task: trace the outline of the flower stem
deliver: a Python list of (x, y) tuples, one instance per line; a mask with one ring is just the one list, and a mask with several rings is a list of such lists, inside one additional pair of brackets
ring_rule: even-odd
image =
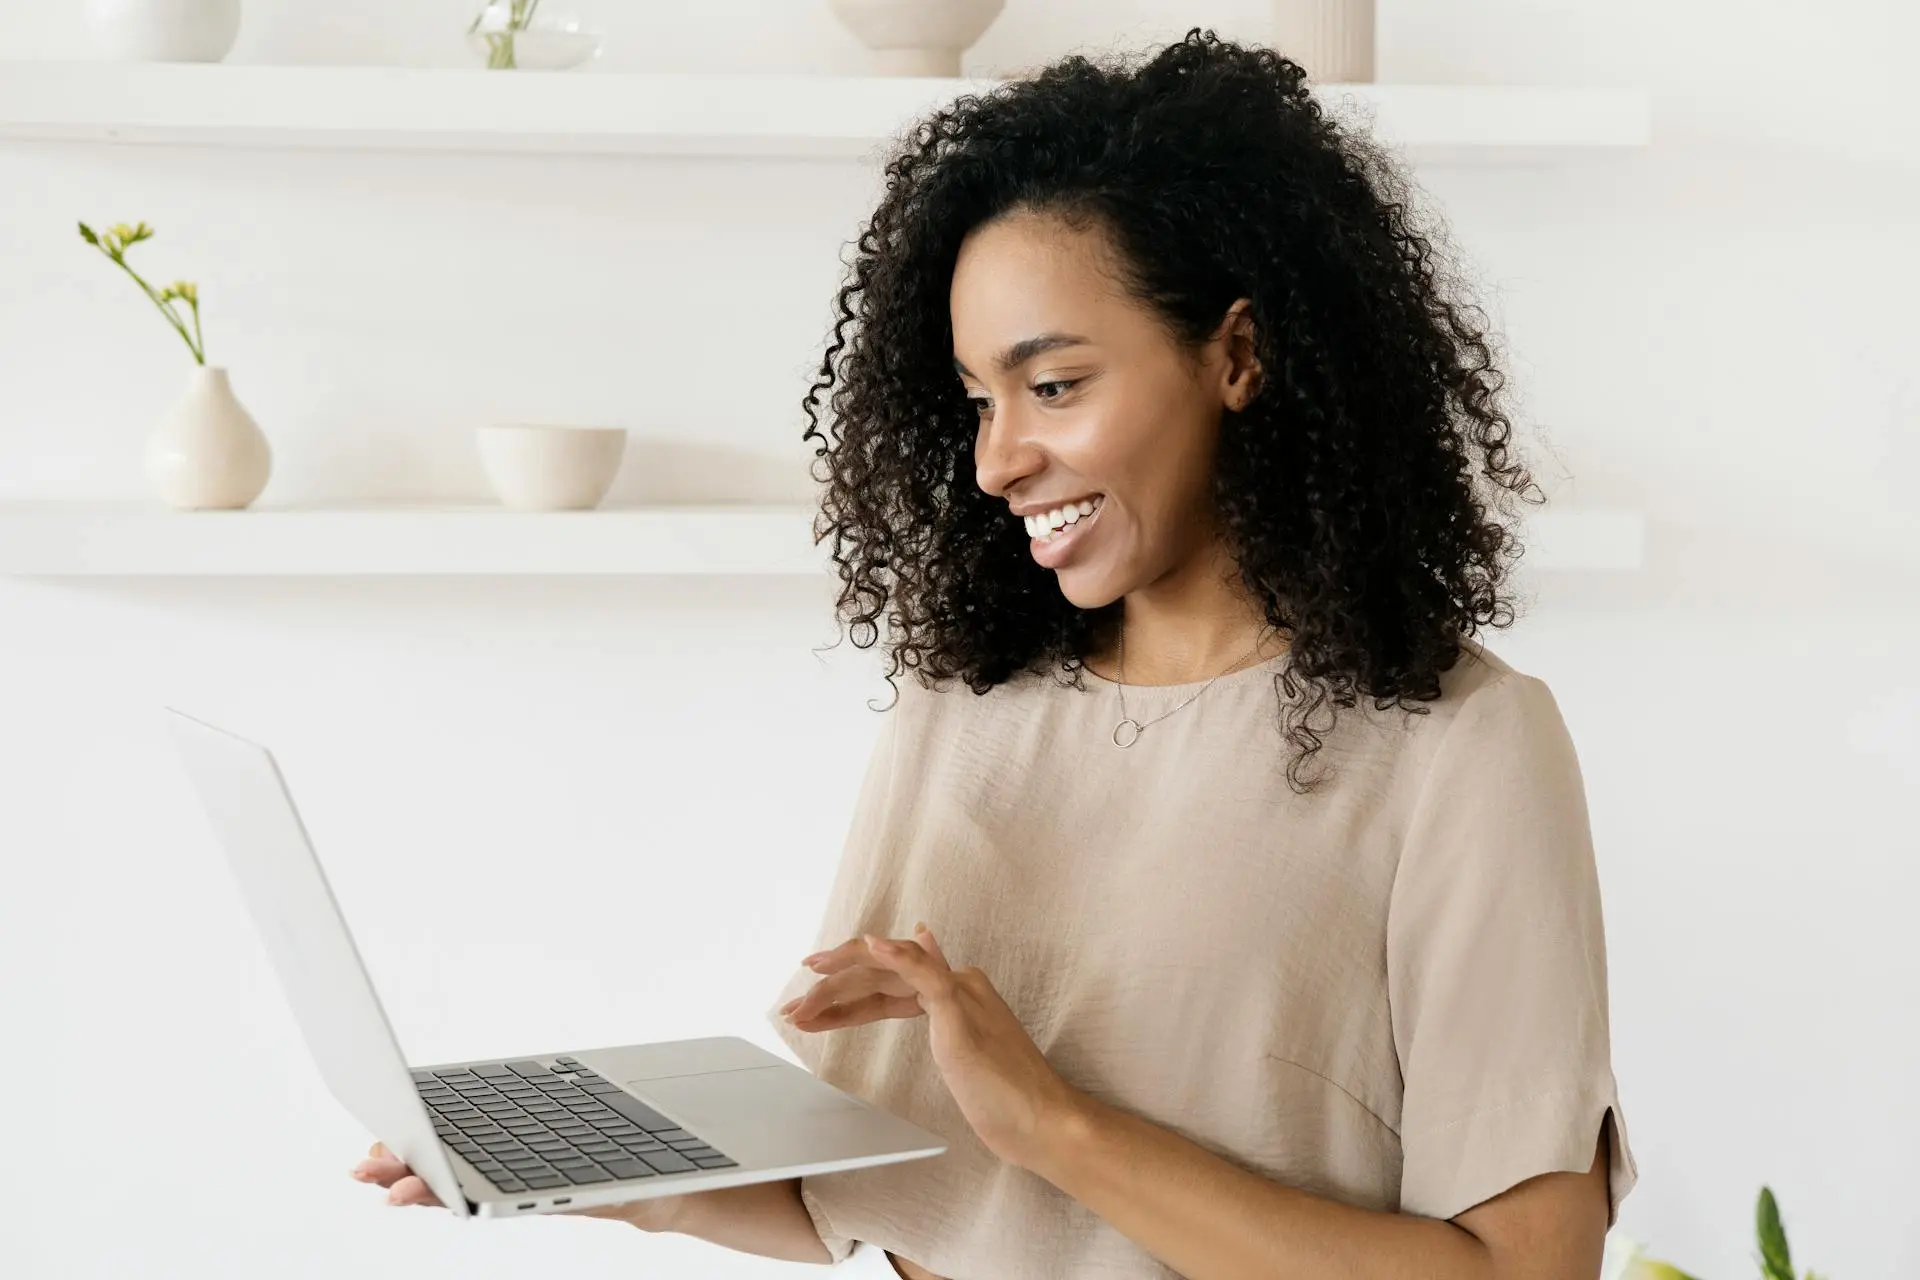
[(196, 359), (201, 366), (205, 366), (204, 340), (201, 330), (200, 315), (196, 298), (189, 299), (189, 304), (192, 312), (195, 343), (194, 344)]
[[(151, 288), (125, 260), (122, 256), (108, 252), (102, 245), (101, 252), (128, 274), (188, 346), (198, 364), (205, 365), (203, 346), (196, 342), (194, 336), (190, 336), (176, 313), (163, 302)], [(195, 307), (195, 331), (198, 332), (197, 303)]]

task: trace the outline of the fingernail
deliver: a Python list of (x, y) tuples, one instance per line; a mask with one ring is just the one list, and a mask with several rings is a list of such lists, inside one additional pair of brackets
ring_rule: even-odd
[(790, 1013), (800, 1002), (800, 997), (788, 1002), (782, 1006), (780, 1012), (784, 1014)]
[(824, 957), (826, 953), (822, 952), (816, 952), (804, 957), (800, 963), (804, 966), (810, 966)]

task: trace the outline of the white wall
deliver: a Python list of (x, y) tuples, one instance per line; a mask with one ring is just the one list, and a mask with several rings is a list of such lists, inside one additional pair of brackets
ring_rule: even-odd
[[(732, 1031), (778, 1047), (758, 1015), (809, 943), (871, 727), (866, 659), (811, 649), (832, 634), (821, 589), (799, 582), (229, 580), (0, 584), (0, 1083), (27, 1094), (0, 1161), (0, 1274), (24, 1277), (774, 1275), (779, 1265), (601, 1223), (546, 1221), (464, 1228), (439, 1214), (387, 1212), (343, 1175), (366, 1141), (319, 1087), (151, 710), (171, 699), (272, 742), (280, 753), (415, 1060)], [(1385, 0), (1380, 68), (1383, 79), (1651, 84), (1658, 138), (1648, 153), (1571, 168), (1429, 171), (1505, 325), (1543, 468), (1563, 497), (1645, 508), (1652, 521), (1646, 573), (1549, 580), (1525, 623), (1495, 646), (1554, 685), (1582, 750), (1601, 855), (1613, 956), (1616, 1063), (1644, 1176), (1622, 1225), (1704, 1277), (1750, 1275), (1749, 1206), (1762, 1180), (1781, 1194), (1799, 1255), (1837, 1280), (1919, 1275), (1920, 965), (1911, 937), (1920, 848), (1906, 794), (1920, 781), (1920, 523), (1913, 202), (1920, 193), (1920, 98), (1896, 83), (1920, 32), (1897, 0), (1788, 3)], [(263, 501), (482, 494), (465, 433), (478, 421), (533, 418), (621, 423), (639, 437), (620, 496), (659, 497), (675, 484), (778, 490), (799, 450), (797, 402), (827, 323), (839, 252), (871, 198), (868, 176), (841, 164), (292, 154), (2, 144), (0, 162), (0, 496), (142, 496), (140, 440), (186, 372), (169, 334), (73, 235), (74, 219), (147, 219), (161, 234), (140, 252), (156, 273), (201, 281), (210, 346), (275, 442), (277, 474)], [(689, 6), (577, 1), (609, 34), (609, 68), (857, 71), (862, 52), (819, 5), (747, 0)], [(237, 61), (459, 61), (465, 3), (251, 0)], [(967, 64), (990, 75), (1082, 46), (1164, 39), (1193, 24), (1264, 39), (1266, 4), (1016, 0)], [(0, 0), (0, 58), (84, 53), (77, 4)], [(120, 1160), (151, 1180), (90, 1190)]]

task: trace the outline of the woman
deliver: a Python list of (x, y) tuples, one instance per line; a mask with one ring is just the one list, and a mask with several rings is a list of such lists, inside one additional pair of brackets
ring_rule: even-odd
[[(606, 1211), (771, 1256), (861, 1263), (918, 1280), (1281, 1276), (1533, 1280), (1596, 1275), (1605, 1232), (1635, 1178), (1611, 1069), (1601, 911), (1579, 767), (1552, 693), (1478, 645), (1475, 632), (1511, 623), (1512, 501), (1538, 493), (1517, 460), (1478, 313), (1448, 298), (1432, 235), (1411, 223), (1405, 184), (1382, 153), (1323, 118), (1292, 61), (1197, 31), (1137, 65), (1074, 58), (923, 121), (889, 165), (887, 193), (862, 239), (808, 412), (826, 483), (822, 523), (841, 573), (840, 613), (857, 645), (886, 644), (894, 687), (819, 937), (770, 1017), (786, 1044), (823, 1079), (947, 1136), (945, 1156)], [(430, 1198), (393, 1160), (362, 1168), (405, 1203)]]

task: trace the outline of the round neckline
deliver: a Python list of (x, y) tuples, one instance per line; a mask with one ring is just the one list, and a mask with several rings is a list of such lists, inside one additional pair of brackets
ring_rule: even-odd
[[(1255, 675), (1276, 672), (1284, 665), (1291, 651), (1290, 647), (1273, 656), (1246, 667), (1231, 671), (1212, 679), (1211, 683), (1221, 686), (1243, 681)], [(1211, 681), (1204, 679), (1168, 684), (1142, 684), (1127, 682), (1124, 687), (1146, 697), (1192, 691), (1208, 685)], [(1102, 676), (1083, 664), (1079, 669), (1090, 681), (1109, 689), (1120, 687), (1120, 682)]]

